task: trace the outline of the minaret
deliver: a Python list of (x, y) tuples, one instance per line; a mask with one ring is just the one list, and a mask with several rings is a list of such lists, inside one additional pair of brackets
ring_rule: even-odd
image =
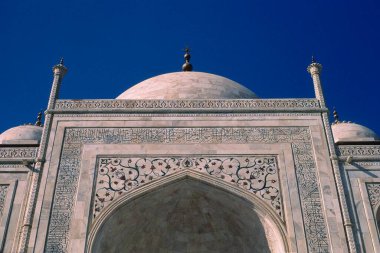
[[(45, 161), (47, 145), (53, 116), (52, 111), (54, 109), (56, 101), (58, 98), (59, 91), (62, 80), (68, 69), (63, 65), (63, 57), (59, 63), (53, 67), (53, 72), (54, 74), (52, 86), (45, 118), (45, 122), (42, 133), (40, 145), (38, 151), (37, 157), (33, 165), (33, 169), (31, 175), (31, 184), (28, 193), (27, 206), (25, 210), (22, 227), (20, 232), (18, 250), (17, 252), (23, 253), (28, 251), (28, 247), (27, 247), (30, 234), (31, 234), (34, 210), (36, 204), (38, 193), (38, 188), (40, 173), (42, 172)], [(42, 124), (39, 118), (35, 124)]]
[(185, 71), (192, 71), (193, 69), (192, 64), (190, 62), (191, 57), (190, 53), (190, 49), (188, 48), (185, 49), (185, 54), (184, 56), (185, 62), (182, 67), (182, 70)]
[(307, 70), (310, 74), (313, 80), (314, 88), (316, 97), (320, 102), (321, 107), (324, 108), (326, 107), (322, 87), (321, 85), (320, 74), (322, 70), (322, 66), (321, 64), (316, 62), (314, 57), (312, 57), (312, 63), (308, 66)]
[(53, 67), (53, 71), (54, 75), (52, 86), (50, 95), (47, 109), (49, 110), (54, 108), (56, 100), (58, 97), (61, 84), (63, 78), (67, 72), (67, 68), (62, 64), (64, 64), (64, 60), (62, 57), (59, 63)]
[[(322, 113), (321, 113), (323, 125), (325, 131), (327, 144), (329, 150), (332, 168), (334, 173), (334, 177), (342, 213), (342, 218), (349, 250), (350, 253), (357, 253), (356, 249), (355, 240), (353, 235), (353, 231), (350, 214), (349, 214), (345, 191), (342, 180), (346, 177), (345, 172), (341, 173), (339, 166), (338, 159), (336, 151), (329, 119), (321, 84), (320, 75), (323, 66), (315, 61), (314, 57), (312, 57), (312, 62), (307, 68), (307, 70), (310, 74), (312, 78), (314, 86), (315, 94), (316, 98), (319, 100)], [(335, 120), (339, 122), (338, 116), (335, 111)]]

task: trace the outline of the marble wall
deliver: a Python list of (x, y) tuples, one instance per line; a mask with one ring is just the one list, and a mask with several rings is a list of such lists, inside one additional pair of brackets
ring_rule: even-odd
[[(25, 209), (29, 194), (32, 188), (30, 180), (34, 156), (25, 151), (25, 158), (9, 158), (10, 150), (4, 151), (4, 157), (0, 159), (0, 186), (1, 220), (0, 235), (6, 253), (18, 248), (18, 235), (24, 226), (28, 226), (27, 252), (97, 252), (106, 248), (117, 253), (118, 249), (111, 240), (131, 251), (155, 248), (160, 248), (162, 252), (179, 252), (178, 247), (190, 248), (188, 252), (213, 252), (208, 249), (217, 242), (235, 242), (234, 247), (241, 252), (249, 252), (254, 248), (253, 237), (262, 243), (263, 252), (349, 252), (333, 169), (321, 112), (314, 100), (306, 101), (300, 100), (299, 104), (287, 101), (266, 104), (280, 109), (259, 110), (255, 113), (248, 107), (254, 104), (241, 104), (240, 112), (231, 112), (229, 108), (216, 110), (211, 106), (205, 111), (201, 109), (162, 108), (160, 103), (156, 113), (144, 111), (142, 107), (128, 110), (100, 108), (103, 104), (89, 101), (82, 104), (91, 108), (85, 110), (75, 102), (57, 102), (57, 111), (52, 111), (45, 148), (46, 154), (39, 177), (36, 199), (32, 207), (32, 224), (25, 224)], [(369, 220), (368, 212), (378, 207), (371, 198), (371, 192), (377, 192), (376, 180), (378, 163), (371, 161), (370, 170), (356, 169), (341, 162), (341, 168), (348, 170), (344, 177), (350, 184), (346, 188), (347, 201), (354, 204), (363, 199), (363, 191), (368, 192), (367, 204), (349, 205), (352, 210), (354, 226), (362, 227), (363, 222)], [(373, 241), (378, 229), (371, 225), (356, 234), (359, 247), (372, 243), (374, 253), (377, 249)], [(146, 233), (147, 238), (151, 237), (154, 230), (154, 243), (146, 245), (135, 238)], [(173, 237), (164, 234), (159, 237), (156, 230), (165, 230), (170, 224)], [(229, 244), (220, 243), (217, 251), (225, 250)], [(206, 243), (197, 245), (192, 242), (203, 238)], [(197, 234), (200, 228), (208, 228), (201, 236)], [(188, 231), (189, 237), (181, 235), (180, 229)], [(238, 238), (233, 237), (232, 229), (237, 229)], [(131, 240), (142, 243), (132, 246)], [(235, 100), (230, 106), (240, 106)], [(192, 106), (186, 102), (182, 106)], [(104, 102), (105, 107), (111, 102)], [(258, 100), (251, 103), (262, 103)]]
[(380, 252), (380, 239), (379, 228), (377, 224), (376, 214), (379, 210), (380, 198), (380, 145), (358, 144), (351, 144), (349, 145), (339, 145), (338, 149), (339, 151), (340, 165), (344, 172), (345, 186), (351, 214), (356, 238), (356, 243), (358, 248), (358, 252)]
[[(283, 232), (285, 249), (289, 252), (345, 252), (344, 232), (339, 209), (339, 204), (333, 178), (327, 147), (320, 116), (311, 114), (297, 115), (215, 114), (200, 115), (175, 114), (148, 115), (104, 115), (85, 117), (66, 115), (55, 115), (50, 138), (46, 162), (40, 186), (47, 190), (39, 193), (40, 207), (34, 221), (39, 222), (38, 231), (31, 231), (36, 250), (59, 251), (88, 251), (88, 242), (87, 235), (97, 221), (97, 215), (94, 208), (96, 201), (97, 181), (100, 158), (122, 158), (176, 157), (183, 159), (190, 157), (221, 157), (225, 159), (240, 157), (253, 157), (267, 155), (277, 161), (278, 177), (277, 188), (267, 188), (268, 192), (250, 191), (243, 183), (229, 182), (229, 185), (244, 189), (246, 194), (265, 196), (255, 202), (265, 206), (271, 215), (271, 222)], [(281, 191), (280, 197), (272, 199), (273, 189)], [(213, 179), (217, 183), (224, 181), (220, 176)], [(98, 213), (108, 212), (109, 208), (105, 208)], [(255, 171), (248, 171), (252, 176)], [(161, 181), (158, 177), (153, 180)]]
[(24, 213), (30, 187), (30, 171), (33, 165), (32, 160), (38, 152), (36, 147), (0, 147), (0, 252), (17, 252), (20, 228), (25, 225), (23, 221)]

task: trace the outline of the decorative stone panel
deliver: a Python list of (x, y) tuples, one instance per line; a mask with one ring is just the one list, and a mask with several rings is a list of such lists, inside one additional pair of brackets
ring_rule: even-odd
[(134, 100), (130, 99), (126, 100), (116, 100), (58, 100), (55, 107), (55, 111), (77, 111), (81, 110), (92, 111), (98, 111), (121, 110), (132, 109), (142, 111), (150, 110), (171, 109), (180, 110), (182, 109), (188, 111), (192, 109), (199, 110), (199, 109), (222, 110), (234, 109), (234, 112), (239, 109), (244, 110), (252, 110), (265, 111), (269, 110), (279, 111), (283, 110), (288, 111), (302, 111), (306, 110), (311, 111), (320, 110), (319, 100), (315, 99), (235, 99), (221, 100), (217, 99), (203, 100), (157, 100), (153, 99), (145, 100)]
[(338, 146), (339, 152), (339, 154), (343, 156), (380, 156), (380, 145), (340, 145)]
[(355, 161), (351, 164), (362, 166), (376, 166), (376, 167), (380, 166), (380, 162), (372, 161)]
[(7, 194), (7, 190), (8, 192), (9, 185), (0, 185), (0, 220), (2, 217), (5, 205), (5, 201)]
[(371, 206), (374, 213), (375, 215), (376, 211), (375, 208), (379, 205), (380, 201), (380, 183), (368, 183), (366, 184), (369, 197)]
[(279, 180), (276, 158), (272, 156), (236, 156), (232, 157), (158, 157), (138, 158), (134, 157), (128, 158), (98, 158), (98, 173), (93, 213), (94, 217), (101, 212), (101, 210), (123, 194), (133, 189), (157, 179), (186, 169), (198, 171), (236, 185), (254, 194), (260, 198), (265, 202), (282, 218), (282, 210)]
[(319, 185), (315, 173), (316, 169), (313, 157), (310, 151), (312, 148), (312, 143), (293, 143), (292, 145), (293, 153), (295, 160), (297, 179), (303, 214), (304, 224), (305, 231), (308, 239), (308, 245), (310, 252), (316, 252), (320, 253), (329, 252), (328, 245), (328, 240), (326, 232), (324, 216), (321, 206), (321, 199), (319, 191)]
[(37, 153), (38, 151), (38, 147), (0, 147), (0, 160), (3, 159), (32, 159), (36, 158)]
[(12, 222), (11, 218), (13, 213), (14, 217), (19, 215), (18, 211), (21, 203), (16, 201), (16, 203), (14, 202), (14, 198), (17, 186), (18, 180), (10, 180), (6, 179), (0, 174), (1, 179), (0, 186), (0, 252), (14, 252), (11, 249), (12, 244), (14, 241), (16, 236), (17, 219), (18, 218), (14, 219), (16, 222)]
[(82, 150), (82, 146), (86, 144), (198, 144), (206, 143), (211, 144), (267, 143), (291, 143), (294, 155), (297, 182), (299, 190), (307, 244), (309, 252), (330, 252), (325, 218), (323, 214), (320, 192), (316, 171), (315, 160), (313, 153), (309, 128), (305, 127), (234, 127), (172, 128), (66, 128), (65, 134), (54, 195), (46, 245), (46, 252), (66, 252), (69, 238), (70, 226), (78, 183)]
[(380, 183), (366, 183), (367, 190), (371, 206), (373, 217), (373, 218), (376, 223), (376, 225), (378, 224), (377, 215), (378, 210), (380, 202)]

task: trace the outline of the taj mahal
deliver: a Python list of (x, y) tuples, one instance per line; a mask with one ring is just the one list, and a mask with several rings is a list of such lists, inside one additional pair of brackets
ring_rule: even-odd
[(321, 84), (322, 65), (313, 59), (307, 70), (311, 77), (309, 86), (314, 88), (316, 97), (304, 99), (271, 99), (261, 98), (244, 86), (227, 78), (213, 74), (193, 71), (188, 50), (181, 71), (154, 76), (135, 85), (113, 99), (65, 100), (59, 98), (59, 91), (67, 71), (63, 61), (53, 67), (53, 81), (44, 119), (39, 115), (35, 124), (16, 126), (0, 134), (0, 252), (45, 252), (208, 253), (280, 253), (284, 252), (333, 253), (380, 252), (380, 139), (373, 131), (364, 126), (347, 121), (341, 121), (334, 109), (334, 119), (331, 123)]

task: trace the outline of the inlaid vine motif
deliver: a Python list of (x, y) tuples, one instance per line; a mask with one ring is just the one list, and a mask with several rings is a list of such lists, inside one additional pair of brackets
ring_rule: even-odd
[(264, 157), (258, 156), (237, 156), (235, 157), (167, 157), (145, 158), (100, 158), (99, 161), (97, 184), (94, 205), (94, 217), (106, 206), (115, 199), (127, 192), (133, 189), (162, 177), (172, 174), (185, 169), (194, 170), (205, 174), (210, 175), (236, 185), (253, 193), (270, 205), (281, 217), (282, 213), (281, 199), (279, 187), (279, 183), (278, 170), (275, 157), (268, 156)]

